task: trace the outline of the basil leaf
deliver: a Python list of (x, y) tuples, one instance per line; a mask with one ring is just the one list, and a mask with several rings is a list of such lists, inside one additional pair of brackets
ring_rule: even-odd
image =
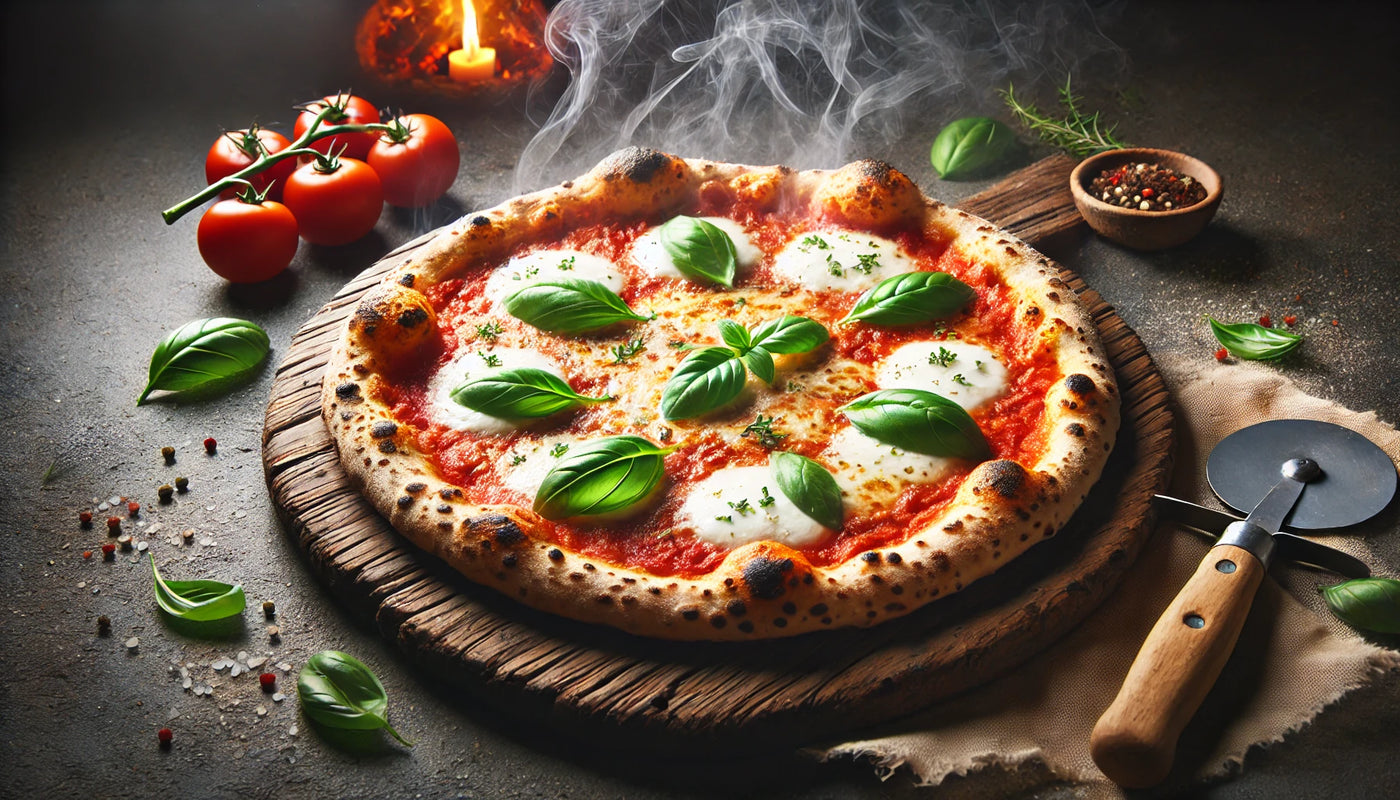
[(1248, 360), (1270, 360), (1279, 358), (1295, 349), (1304, 338), (1300, 335), (1252, 323), (1224, 324), (1208, 317), (1209, 324), (1216, 338), (1229, 352), (1237, 357)]
[(1324, 588), (1322, 592), (1329, 607), (1336, 616), (1351, 626), (1368, 631), (1395, 634), (1400, 633), (1400, 580), (1389, 578), (1369, 578), (1352, 580)]
[(771, 385), (776, 377), (774, 361), (770, 353), (764, 347), (755, 347), (743, 355), (742, 359), (752, 373), (766, 383)]
[(975, 421), (956, 403), (932, 392), (912, 389), (889, 389), (869, 393), (839, 408), (856, 428), (865, 434), (882, 442), (915, 452), (937, 456), (982, 460), (989, 456), (989, 447)]
[(541, 330), (569, 335), (592, 331), (625, 321), (647, 321), (649, 317), (636, 313), (615, 293), (598, 281), (567, 278), (531, 284), (505, 298), (504, 306), (508, 313)]
[(668, 420), (688, 419), (715, 410), (737, 397), (744, 388), (747, 375), (744, 364), (734, 351), (726, 347), (707, 347), (693, 352), (680, 364), (664, 387), (661, 402), (662, 416)]
[(533, 368), (518, 368), (498, 372), (479, 379), (471, 380), (455, 388), (450, 395), (454, 402), (489, 416), (508, 419), (542, 418), (564, 410), (607, 401), (608, 397), (588, 397), (577, 393), (561, 378), (545, 370)]
[(327, 649), (312, 655), (298, 676), (297, 687), (301, 708), (313, 721), (331, 728), (354, 730), (371, 730), (383, 728), (404, 745), (411, 746), (387, 721), (387, 692), (378, 678), (366, 665), (347, 653)]
[(782, 451), (774, 452), (770, 458), (770, 471), (783, 494), (805, 514), (828, 529), (839, 530), (844, 517), (839, 488), (833, 476), (817, 462), (795, 453)]
[(605, 514), (628, 508), (648, 497), (664, 475), (664, 456), (674, 449), (658, 447), (646, 439), (629, 434), (600, 439), (572, 449), (545, 477), (534, 501), (534, 510), (547, 519), (558, 520), (580, 516)]
[(719, 321), (718, 325), (720, 330), (722, 340), (741, 355), (748, 351), (754, 343), (748, 330), (738, 323), (731, 320), (726, 319)]
[(710, 222), (686, 216), (677, 216), (661, 226), (659, 232), (660, 242), (678, 270), (687, 277), (716, 283), (732, 289), (737, 263), (737, 254), (733, 242), (725, 232)]
[(751, 335), (753, 345), (761, 345), (771, 353), (794, 354), (808, 352), (817, 348), (830, 338), (830, 333), (820, 322), (802, 316), (788, 315), (779, 319), (764, 323), (754, 330)]
[(920, 323), (952, 315), (962, 308), (976, 296), (970, 286), (945, 273), (920, 271), (899, 274), (886, 279), (861, 295), (851, 310), (838, 324), (845, 324), (859, 320), (882, 325), (903, 325)]
[(158, 606), (171, 616), (193, 622), (205, 622), (223, 619), (242, 613), (246, 606), (246, 598), (242, 586), (208, 580), (180, 581), (167, 581), (162, 578), (155, 564), (153, 555), (148, 553), (154, 576), (154, 593)]
[(246, 376), (264, 360), (269, 352), (269, 337), (261, 327), (249, 321), (230, 318), (211, 318), (190, 321), (165, 337), (152, 354), (148, 375), (148, 383), (136, 403), (142, 405), (153, 390), (179, 392), (205, 387)]
[(930, 154), (932, 166), (942, 179), (955, 180), (984, 174), (1002, 163), (1020, 147), (1015, 134), (1010, 127), (998, 121), (983, 117), (971, 117), (957, 120), (944, 127), (935, 138)]

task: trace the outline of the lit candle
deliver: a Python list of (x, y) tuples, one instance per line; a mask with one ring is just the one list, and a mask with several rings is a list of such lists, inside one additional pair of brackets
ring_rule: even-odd
[(463, 83), (478, 82), (492, 78), (495, 74), (496, 56), (494, 48), (484, 48), (480, 46), (476, 13), (472, 0), (464, 0), (463, 41), (464, 49), (448, 53), (449, 71), (450, 77), (455, 81)]

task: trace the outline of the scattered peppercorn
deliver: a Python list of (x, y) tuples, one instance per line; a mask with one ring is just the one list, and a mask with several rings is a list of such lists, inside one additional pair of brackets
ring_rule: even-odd
[(132, 537), (128, 534), (123, 534), (117, 538), (117, 542), (123, 551), (130, 551), (132, 548)]
[(103, 554), (104, 560), (114, 560), (116, 548), (115, 544), (109, 542), (102, 544), (101, 549)]
[(174, 488), (168, 484), (162, 484), (157, 490), (159, 502), (166, 504), (172, 502), (174, 492)]
[(141, 506), (139, 502), (132, 501), (128, 503), (127, 508), (128, 512), (128, 516), (133, 517), (139, 516)]
[(1207, 192), (1199, 182), (1189, 176), (1181, 175), (1157, 163), (1130, 163), (1102, 171), (1089, 185), (1090, 194), (1103, 202), (1122, 207), (1129, 207), (1143, 211), (1164, 212), (1188, 207), (1204, 200)]
[(190, 543), (193, 539), (196, 532), (192, 529), (187, 529), (182, 532), (181, 536), (186, 544)]
[(176, 462), (175, 455), (175, 448), (170, 446), (161, 447), (161, 453), (167, 465), (172, 465)]
[(270, 600), (262, 602), (262, 608), (265, 618), (272, 619), (275, 615), (275, 603)]
[(271, 672), (264, 672), (259, 675), (259, 683), (262, 690), (269, 693), (273, 691), (276, 685), (276, 675)]
[(163, 749), (169, 749), (171, 746), (173, 738), (173, 732), (169, 727), (158, 729), (157, 735), (159, 746)]
[(1228, 351), (1225, 347), (1221, 347), (1216, 351), (1214, 355), (1217, 361), (1224, 362), (1228, 356)]
[(180, 493), (184, 493), (188, 491), (188, 478), (181, 476), (175, 479), (175, 489)]
[(91, 528), (93, 519), (92, 511), (86, 510), (79, 512), (79, 518), (80, 526), (85, 529)]
[(1272, 327), (1272, 321), (1270, 315), (1264, 313), (1259, 319), (1259, 324), (1264, 327)]
[(276, 643), (280, 641), (280, 628), (275, 625), (270, 625), (266, 627), (266, 632), (271, 643)]
[(217, 441), (212, 436), (203, 440), (203, 445), (207, 453), (211, 455), (217, 453)]
[(89, 559), (93, 556), (93, 551), (89, 550), (84, 550), (81, 556), (85, 559)]
[(112, 516), (107, 519), (107, 526), (109, 530), (109, 535), (116, 536), (121, 530), (121, 518), (114, 516)]
[(1287, 315), (1282, 319), (1286, 326), (1292, 327), (1296, 322), (1298, 318), (1294, 315)]
[(107, 636), (110, 634), (111, 626), (111, 621), (109, 617), (105, 615), (100, 615), (97, 619), (97, 632), (99, 636)]

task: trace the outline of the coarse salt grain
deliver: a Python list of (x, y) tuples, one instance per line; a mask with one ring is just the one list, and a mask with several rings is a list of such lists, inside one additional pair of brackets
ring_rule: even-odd
[(138, 648), (140, 643), (138, 637), (132, 637), (125, 641), (125, 647), (129, 650), (134, 650)]

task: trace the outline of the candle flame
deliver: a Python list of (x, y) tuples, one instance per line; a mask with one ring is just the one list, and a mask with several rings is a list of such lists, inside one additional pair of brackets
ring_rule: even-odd
[(480, 48), (477, 15), (473, 0), (463, 0), (463, 49), (467, 51), (469, 57), (475, 58)]

